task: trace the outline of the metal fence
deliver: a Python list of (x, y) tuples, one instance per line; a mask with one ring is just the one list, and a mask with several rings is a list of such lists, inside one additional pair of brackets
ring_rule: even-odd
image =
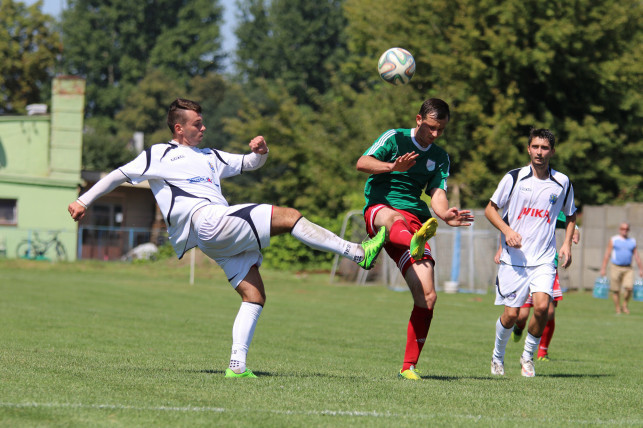
[[(493, 257), (498, 247), (499, 232), (485, 219), (483, 210), (474, 210), (474, 214), (477, 219), (471, 227), (461, 228), (453, 228), (440, 221), (437, 234), (429, 242), (436, 265), (435, 269), (436, 289), (452, 291), (454, 287), (460, 292), (485, 293), (494, 283), (497, 270)], [(383, 252), (374, 269), (367, 271), (357, 268), (355, 264), (336, 257), (331, 272), (331, 281), (335, 280), (337, 276), (341, 276), (343, 280), (356, 282), (360, 284), (375, 283), (383, 283), (392, 289), (406, 289), (405, 283), (395, 263)], [(361, 211), (352, 211), (347, 214), (340, 234), (345, 238), (357, 242), (364, 238), (365, 228)]]
[[(139, 245), (151, 242), (158, 246), (167, 241), (167, 233), (163, 230), (144, 228), (127, 228), (92, 226), (79, 226), (78, 230), (59, 230), (7, 228), (0, 230), (0, 257), (19, 257), (54, 260), (60, 259), (61, 246), (67, 259), (121, 260), (131, 250)], [(443, 290), (451, 283), (457, 283), (458, 291), (482, 293), (493, 287), (497, 270), (493, 258), (498, 246), (499, 232), (485, 219), (483, 210), (474, 210), (476, 220), (470, 228), (452, 228), (440, 222), (436, 236), (429, 241), (436, 261), (436, 289)], [(585, 206), (580, 221), (581, 240), (579, 244), (572, 247), (573, 262), (571, 268), (559, 270), (561, 286), (565, 289), (576, 290), (591, 290), (599, 272), (609, 238), (618, 233), (618, 225), (623, 221), (631, 224), (630, 236), (636, 238), (638, 243), (643, 242), (643, 203), (632, 203), (621, 206)], [(337, 257), (332, 267), (331, 282), (337, 275), (346, 281), (354, 281), (361, 284), (385, 284), (392, 288), (407, 288), (394, 263), (383, 253), (376, 267), (368, 272), (360, 269), (353, 263)], [(339, 234), (357, 243), (366, 237), (361, 211), (354, 211), (347, 214), (343, 229)], [(560, 243), (564, 235), (563, 230), (557, 230), (557, 242)]]
[(131, 227), (127, 228), (96, 226), (80, 226), (78, 230), (77, 259), (123, 260), (128, 258), (128, 253), (137, 246), (151, 242), (158, 246), (167, 241), (167, 235), (165, 231), (159, 232), (149, 228), (139, 228)]

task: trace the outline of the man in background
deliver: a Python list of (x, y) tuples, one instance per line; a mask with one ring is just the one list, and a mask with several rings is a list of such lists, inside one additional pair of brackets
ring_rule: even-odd
[[(634, 279), (632, 264), (632, 259), (636, 260), (639, 270), (639, 277), (643, 277), (643, 266), (637, 250), (636, 239), (628, 237), (630, 226), (628, 223), (622, 223), (619, 227), (619, 234), (612, 237), (609, 242), (605, 253), (600, 273), (601, 276), (605, 276), (608, 260), (610, 263), (610, 289), (617, 314), (623, 313), (629, 314), (628, 302), (632, 295)], [(621, 293), (623, 296), (621, 304)]]

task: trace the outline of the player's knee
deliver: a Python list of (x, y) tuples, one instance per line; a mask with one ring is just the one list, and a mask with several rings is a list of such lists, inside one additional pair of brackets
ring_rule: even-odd
[(546, 305), (534, 305), (534, 315), (536, 318), (547, 317), (549, 312), (548, 306)]
[(435, 308), (434, 307), (437, 301), (437, 293), (434, 291), (436, 290), (432, 290), (428, 292), (425, 292), (424, 296), (427, 307), (431, 308)]
[(302, 215), (299, 211), (293, 208), (273, 206), (273, 213), (271, 223), (271, 236), (290, 232)]

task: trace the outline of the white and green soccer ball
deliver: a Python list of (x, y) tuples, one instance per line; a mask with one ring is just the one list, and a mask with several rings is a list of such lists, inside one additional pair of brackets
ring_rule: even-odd
[(378, 71), (383, 80), (394, 85), (399, 85), (408, 83), (414, 75), (416, 66), (414, 58), (410, 52), (402, 48), (397, 47), (393, 47), (384, 52), (379, 59), (378, 64)]

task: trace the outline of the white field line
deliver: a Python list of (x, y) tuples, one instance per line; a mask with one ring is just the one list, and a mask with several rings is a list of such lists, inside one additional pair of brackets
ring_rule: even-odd
[[(559, 424), (563, 422), (576, 424), (627, 425), (639, 426), (643, 425), (643, 420), (635, 418), (624, 420), (603, 420), (599, 419), (587, 420), (551, 418), (497, 417), (487, 417), (480, 415), (427, 413), (423, 414), (398, 414), (386, 412), (367, 411), (317, 410), (298, 411), (290, 410), (261, 410), (253, 409), (252, 412), (259, 413), (268, 413), (278, 415), (338, 416), (381, 418), (388, 418), (433, 419), (437, 417), (448, 417), (471, 420), (478, 422), (490, 422), (497, 421), (508, 422), (513, 421), (525, 423), (529, 421), (543, 423)], [(0, 402), (0, 408), (12, 408), (16, 409), (27, 408), (59, 408), (80, 409), (150, 411), (156, 412), (233, 413), (241, 412), (248, 413), (249, 409), (228, 409), (219, 407), (187, 406), (140, 406), (116, 404), (51, 403), (30, 402), (16, 403)]]

